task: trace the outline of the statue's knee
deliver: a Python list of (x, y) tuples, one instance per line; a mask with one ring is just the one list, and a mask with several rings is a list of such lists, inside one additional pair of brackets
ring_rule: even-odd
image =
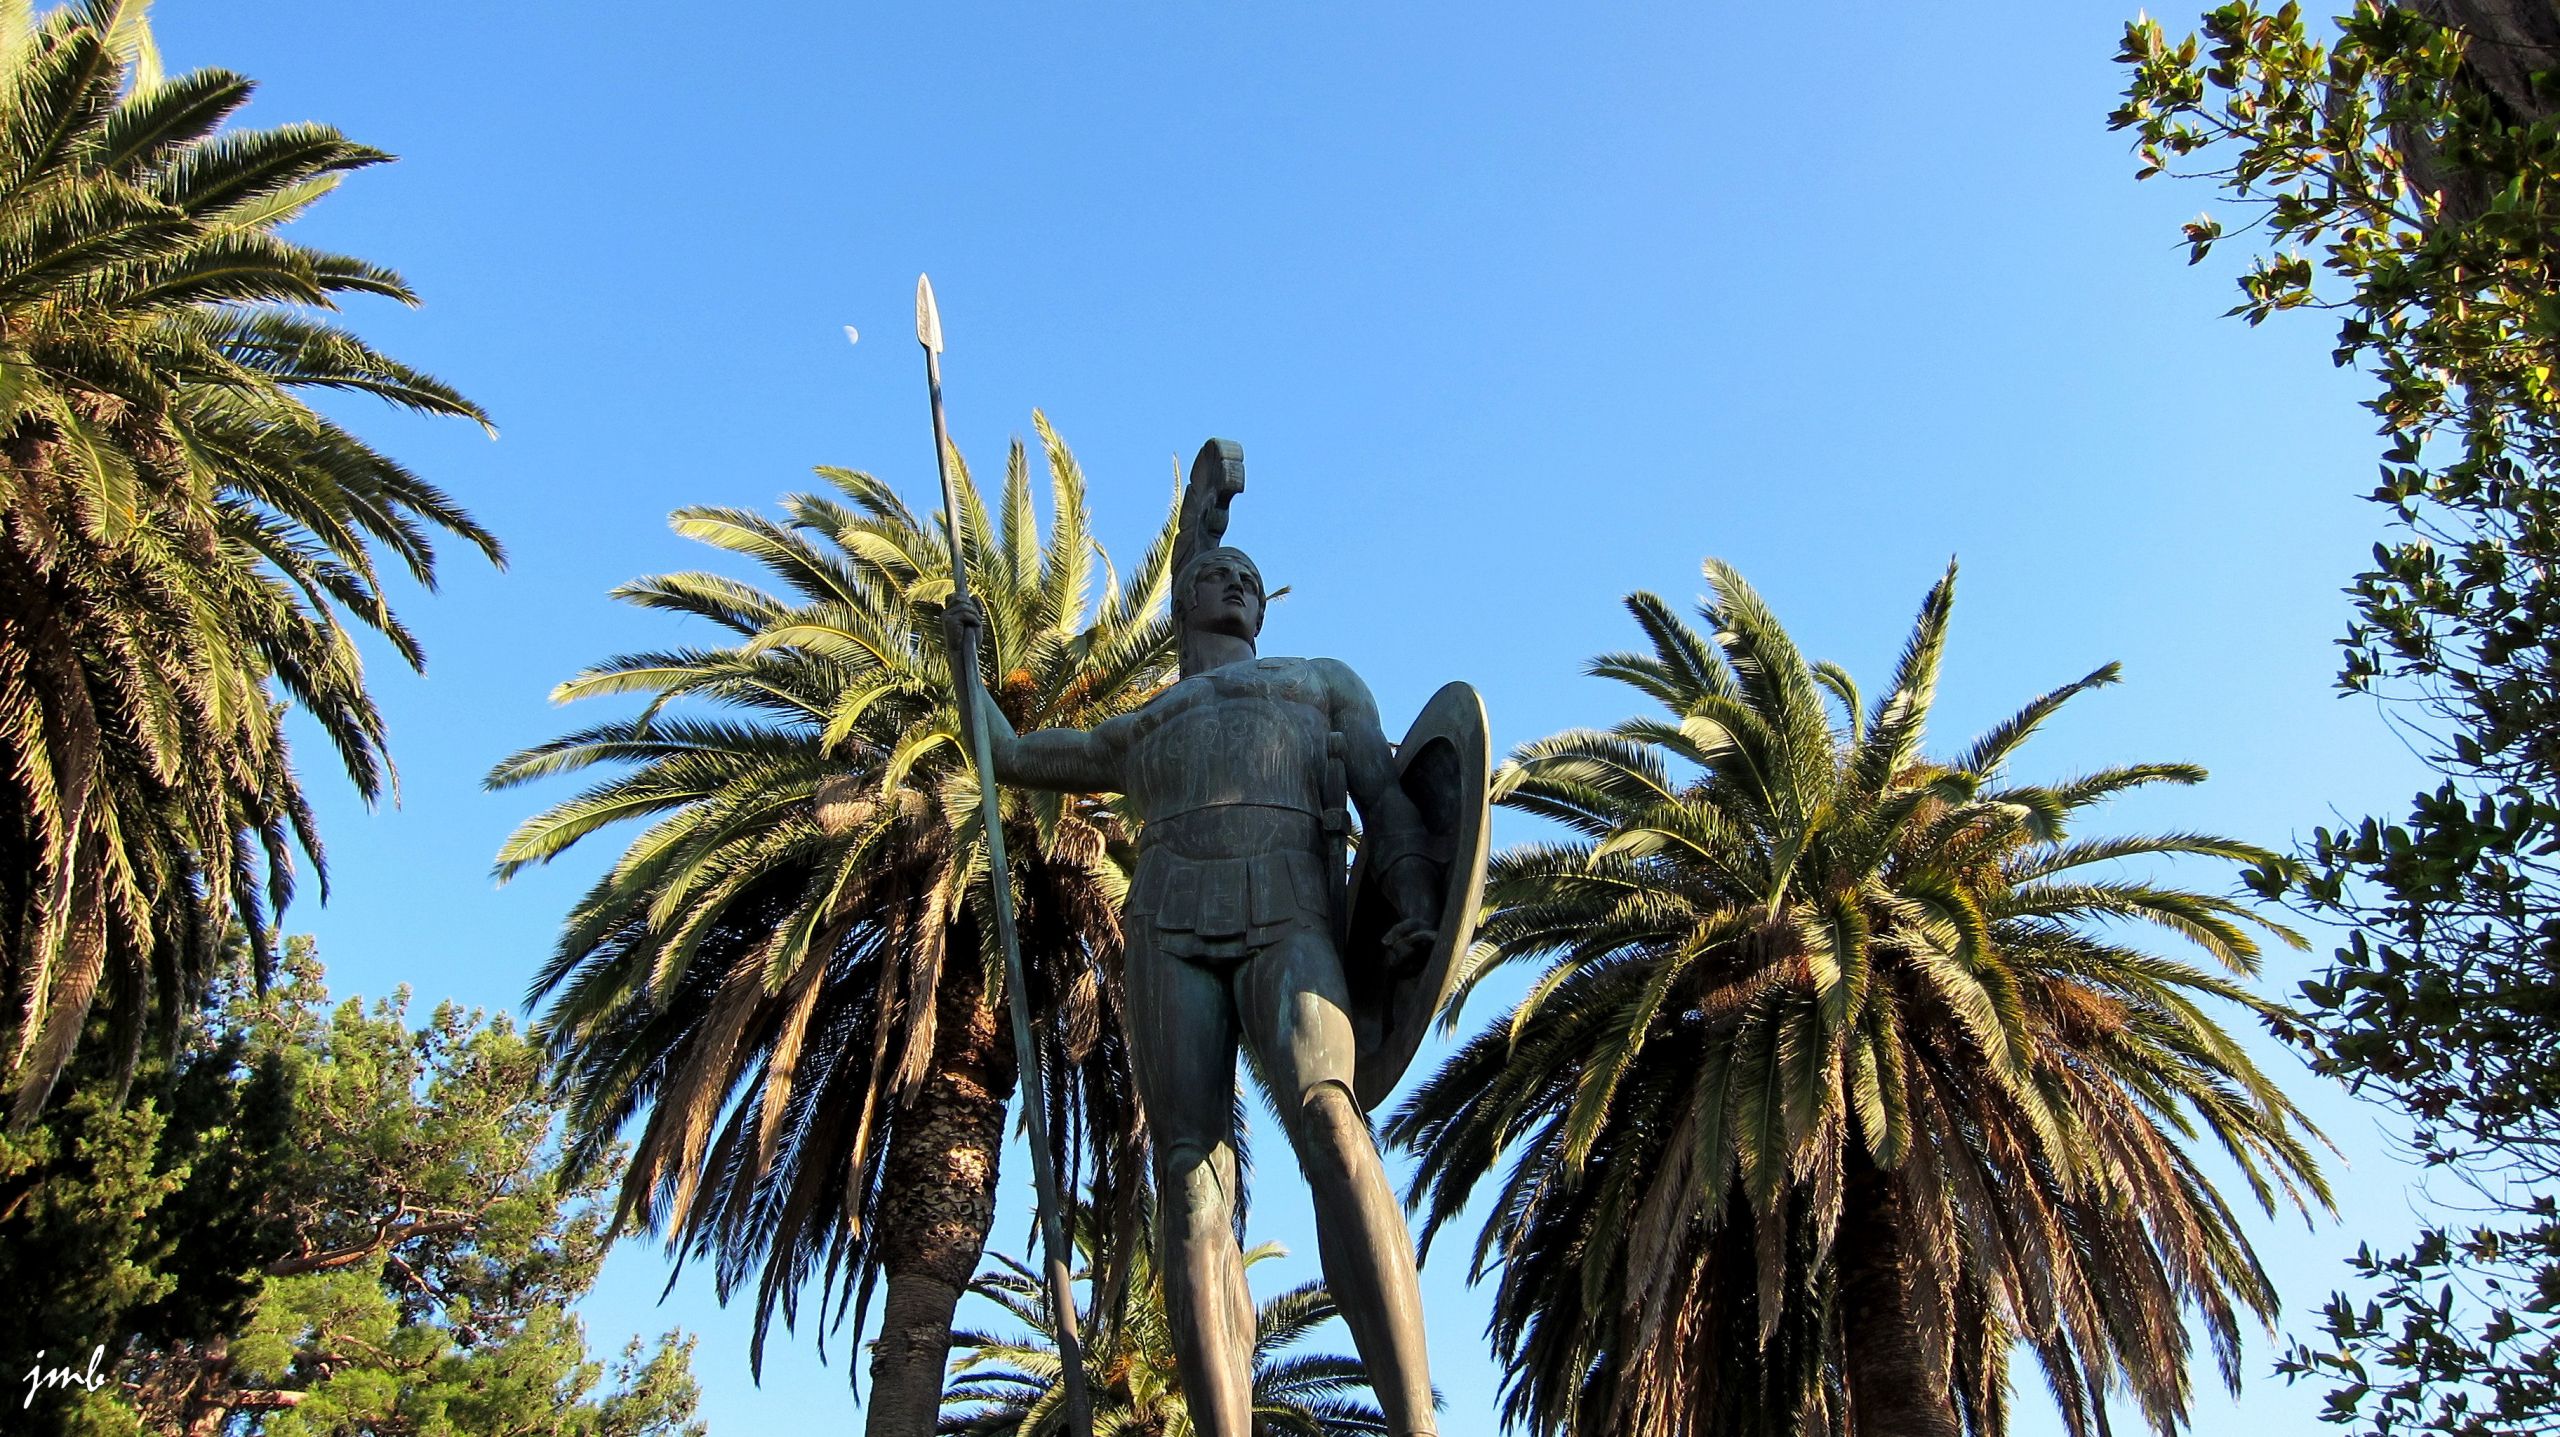
[(1159, 1160), (1159, 1184), (1162, 1200), (1190, 1215), (1225, 1214), (1230, 1201), (1230, 1160), (1209, 1145), (1186, 1141), (1176, 1143), (1164, 1150)]
[(1329, 1077), (1310, 1084), (1300, 1092), (1300, 1121), (1313, 1131), (1366, 1131), (1366, 1118), (1346, 1083)]

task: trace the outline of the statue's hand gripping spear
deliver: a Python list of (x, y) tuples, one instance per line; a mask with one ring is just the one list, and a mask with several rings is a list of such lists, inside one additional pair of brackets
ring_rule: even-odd
[[(1071, 1282), (1070, 1260), (1053, 1164), (1012, 899), (989, 726), (976, 715), (976, 677), (979, 672), (978, 631), (975, 625), (953, 625), (957, 640), (952, 659), (958, 703), (980, 787), (982, 824), (987, 848), (992, 906), (1005, 964), (1007, 994), (1037, 1196), (1050, 1299), (1071, 1437), (1091, 1437), (1091, 1422)], [(943, 494), (945, 527), (950, 549), (954, 608), (970, 603), (962, 524), (944, 417), (939, 362), (943, 334), (929, 278), (920, 275), (916, 295), (916, 333), (925, 353), (936, 461)]]

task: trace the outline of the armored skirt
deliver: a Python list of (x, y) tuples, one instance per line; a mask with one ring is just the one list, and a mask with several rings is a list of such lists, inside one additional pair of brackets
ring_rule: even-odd
[[(1304, 928), (1327, 933), (1331, 926), (1331, 897), (1317, 849), (1317, 827), (1311, 816), (1276, 809), (1243, 810), (1214, 815), (1224, 830), (1213, 845), (1200, 843), (1190, 824), (1173, 821), (1148, 827), (1124, 915), (1125, 928), (1134, 938), (1144, 936), (1159, 953), (1191, 962), (1222, 965), (1237, 962)], [(1225, 848), (1232, 855), (1239, 825), (1268, 829), (1244, 856), (1208, 856), (1200, 850)]]

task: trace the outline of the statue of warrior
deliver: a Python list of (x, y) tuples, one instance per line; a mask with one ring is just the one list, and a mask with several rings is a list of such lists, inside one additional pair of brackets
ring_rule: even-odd
[[(1153, 1130), (1159, 1261), (1188, 1408), (1204, 1437), (1250, 1437), (1253, 1313), (1233, 1224), (1238, 1178), (1234, 1098), (1239, 1040), (1270, 1091), (1311, 1189), (1322, 1265), (1393, 1433), (1432, 1434), (1435, 1425), (1412, 1243), (1364, 1114), (1392, 1089), (1448, 991), (1472, 929), (1483, 873), (1488, 749), (1480, 700), (1462, 683), (1441, 690), (1402, 745), (1390, 745), (1364, 683), (1338, 660), (1258, 656), (1266, 590), (1251, 558), (1222, 544), (1229, 501), (1244, 487), (1240, 447), (1212, 439), (1195, 461), (1180, 512), (1170, 601), (1180, 632), (1180, 679), (1140, 709), (1092, 728), (1015, 734), (978, 683), (964, 690), (990, 730), (997, 779), (1040, 790), (1125, 793), (1143, 826), (1124, 916), (1127, 1018), (1139, 1092)], [(1363, 819), (1359, 866), (1346, 880), (1347, 793)], [(945, 618), (957, 653), (962, 629), (982, 622), (973, 604), (954, 605)]]

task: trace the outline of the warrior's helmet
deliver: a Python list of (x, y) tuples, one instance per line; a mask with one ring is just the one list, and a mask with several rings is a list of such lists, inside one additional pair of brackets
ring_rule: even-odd
[(1258, 600), (1265, 594), (1259, 569), (1243, 551), (1221, 544), (1229, 521), (1228, 504), (1245, 486), (1241, 445), (1229, 440), (1210, 439), (1197, 454), (1182, 498), (1172, 562), (1171, 604), (1176, 624), (1181, 626), (1192, 598), (1194, 570), (1212, 557), (1226, 559), (1249, 576)]

